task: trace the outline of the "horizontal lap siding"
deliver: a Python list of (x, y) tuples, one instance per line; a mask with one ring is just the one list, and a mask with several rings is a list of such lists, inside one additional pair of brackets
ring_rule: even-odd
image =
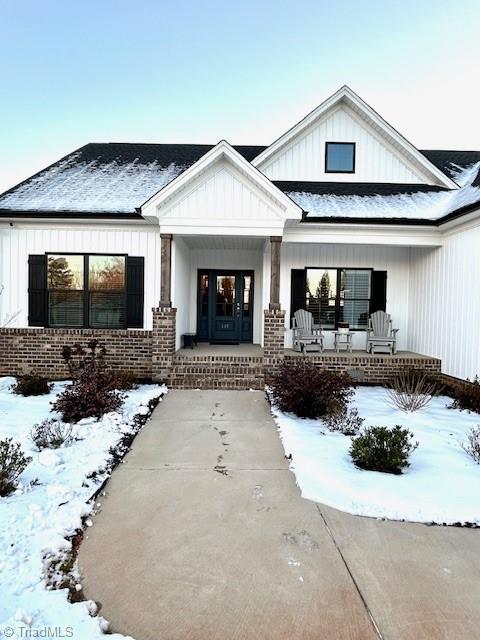
[(20, 327), (28, 327), (28, 255), (33, 254), (42, 254), (46, 252), (109, 253), (124, 253), (145, 258), (145, 279), (144, 328), (151, 328), (151, 309), (158, 304), (160, 287), (160, 258), (158, 229), (108, 228), (91, 224), (64, 227), (55, 225), (50, 227), (14, 228), (0, 229), (0, 285), (4, 284), (4, 291), (0, 298), (0, 318), (4, 318), (7, 313), (18, 313), (13, 326)]
[(443, 247), (433, 250), (418, 248), (411, 248), (410, 303), (411, 327), (409, 349), (442, 359), (443, 371), (450, 375), (461, 378), (471, 378), (480, 373), (480, 296), (479, 292), (480, 272), (480, 226), (448, 236)]
[[(282, 250), (281, 273), (281, 306), (286, 312), (286, 321), (289, 327), (290, 317), (290, 305), (291, 269), (298, 269), (306, 267), (361, 267), (387, 271), (387, 312), (391, 314), (395, 328), (399, 328), (398, 339), (398, 349), (402, 350), (407, 348), (409, 327), (409, 249), (404, 247), (391, 247), (359, 245), (284, 243)], [(365, 332), (356, 332), (353, 339), (353, 349), (365, 349)], [(324, 331), (326, 335), (325, 348), (333, 348), (333, 332)], [(292, 338), (288, 329), (286, 339), (286, 346), (290, 347)]]

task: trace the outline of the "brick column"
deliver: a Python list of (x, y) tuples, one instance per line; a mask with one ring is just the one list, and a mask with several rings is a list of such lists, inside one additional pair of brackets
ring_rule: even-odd
[(263, 357), (265, 381), (268, 384), (271, 374), (282, 364), (284, 357), (285, 314), (284, 310), (274, 309), (264, 310), (264, 338)]
[(152, 381), (168, 383), (173, 364), (176, 342), (176, 317), (177, 309), (169, 307), (153, 308), (152, 356)]

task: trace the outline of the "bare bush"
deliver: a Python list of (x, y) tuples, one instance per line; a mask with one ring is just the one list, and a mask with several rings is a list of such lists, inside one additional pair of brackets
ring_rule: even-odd
[(14, 491), (17, 486), (18, 478), (33, 458), (25, 456), (21, 450), (19, 443), (15, 443), (11, 437), (0, 441), (0, 496), (5, 496)]
[(64, 446), (68, 446), (72, 441), (72, 428), (59, 421), (53, 419), (49, 419), (33, 426), (30, 435), (36, 447), (40, 450), (47, 448), (54, 449)]
[(329, 416), (325, 419), (327, 426), (330, 431), (339, 432), (347, 436), (354, 436), (358, 434), (364, 422), (364, 418), (360, 417), (356, 408), (353, 408), (349, 411), (346, 409), (333, 414)]
[(433, 379), (429, 373), (420, 369), (405, 369), (396, 374), (390, 383), (391, 387), (388, 390), (388, 395), (397, 408), (405, 412), (414, 412), (428, 405), (434, 395), (438, 395), (441, 389), (438, 383)]
[(467, 442), (461, 445), (465, 452), (470, 455), (477, 464), (480, 464), (480, 423), (478, 425), (471, 427), (467, 436)]

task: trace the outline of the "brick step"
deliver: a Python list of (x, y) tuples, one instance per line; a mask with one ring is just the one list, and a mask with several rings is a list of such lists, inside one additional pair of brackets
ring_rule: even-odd
[(263, 389), (265, 384), (262, 358), (205, 356), (207, 357), (182, 357), (175, 360), (169, 378), (169, 387), (189, 389), (195, 388), (206, 389), (237, 389), (241, 390), (256, 389)]

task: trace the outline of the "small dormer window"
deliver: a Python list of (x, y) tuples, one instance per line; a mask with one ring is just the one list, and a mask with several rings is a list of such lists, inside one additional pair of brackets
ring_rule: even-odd
[(355, 143), (351, 142), (326, 142), (325, 157), (325, 173), (355, 173)]

